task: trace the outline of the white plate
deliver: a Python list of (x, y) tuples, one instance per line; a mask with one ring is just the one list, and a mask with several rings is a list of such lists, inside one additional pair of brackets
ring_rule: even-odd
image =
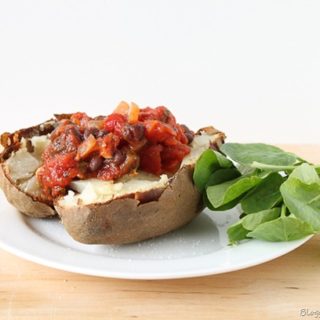
[(94, 245), (84, 245), (73, 240), (66, 232), (58, 219), (38, 219), (26, 218), (9, 205), (1, 193), (0, 200), (0, 247), (18, 256), (40, 264), (59, 269), (83, 274), (107, 277), (131, 279), (164, 279), (193, 277), (223, 273), (237, 270), (260, 264), (286, 254), (306, 242), (310, 237), (301, 240), (281, 243), (271, 243), (254, 240), (248, 241), (237, 246), (228, 246), (226, 230), (229, 225), (238, 219), (238, 210), (232, 210), (225, 212), (210, 212), (206, 210), (188, 225), (176, 231), (161, 237), (136, 244), (120, 246)]

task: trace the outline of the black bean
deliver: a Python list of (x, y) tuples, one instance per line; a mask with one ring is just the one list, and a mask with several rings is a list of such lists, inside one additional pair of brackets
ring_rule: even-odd
[(189, 144), (193, 141), (194, 137), (194, 135), (193, 131), (192, 131), (185, 125), (181, 125), (181, 126), (188, 141), (188, 145)]
[(120, 150), (116, 150), (113, 156), (112, 162), (116, 165), (118, 166), (122, 164), (126, 159), (126, 154)]
[(92, 135), (96, 138), (97, 137), (99, 133), (99, 129), (93, 127), (91, 128), (86, 128), (84, 132), (84, 138), (86, 139), (91, 135)]
[(92, 157), (89, 163), (89, 169), (93, 172), (99, 170), (103, 163), (103, 158), (101, 156), (97, 155), (96, 155)]
[(126, 125), (122, 130), (122, 134), (125, 140), (130, 143), (130, 142), (134, 142), (141, 141), (144, 137), (145, 129), (143, 124), (137, 123), (139, 124), (130, 125)]

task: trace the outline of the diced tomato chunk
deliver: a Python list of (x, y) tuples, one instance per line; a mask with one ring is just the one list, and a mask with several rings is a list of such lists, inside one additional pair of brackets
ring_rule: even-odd
[(126, 119), (124, 115), (116, 113), (114, 113), (106, 117), (104, 125), (104, 129), (108, 131), (108, 132), (112, 132), (118, 134), (120, 137), (121, 135), (121, 131), (126, 122)]
[(145, 171), (151, 173), (158, 175), (162, 174), (161, 157), (161, 153), (163, 149), (163, 146), (159, 144), (155, 145), (150, 145), (142, 149), (140, 153), (140, 168)]
[(78, 174), (78, 164), (75, 160), (74, 154), (58, 154), (53, 158), (46, 161), (46, 166), (43, 166), (38, 170), (37, 175), (40, 183), (47, 189), (53, 188), (57, 186), (61, 188), (65, 188)]
[(174, 146), (166, 146), (162, 152), (161, 155), (163, 167), (163, 171), (173, 173), (177, 171), (181, 163), (181, 162), (186, 155), (190, 153), (190, 147), (181, 143), (179, 143)]

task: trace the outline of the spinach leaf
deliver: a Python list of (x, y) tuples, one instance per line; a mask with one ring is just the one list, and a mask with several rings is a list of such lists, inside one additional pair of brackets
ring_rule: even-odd
[(286, 180), (280, 174), (276, 173), (272, 173), (264, 179), (259, 185), (252, 190), (241, 200), (241, 204), (242, 210), (246, 213), (252, 213), (272, 208), (280, 202), (282, 198), (281, 194), (279, 189), (281, 184)]
[(235, 244), (239, 241), (246, 239), (247, 239), (247, 235), (249, 232), (249, 230), (245, 229), (242, 224), (241, 221), (238, 221), (238, 222), (229, 227), (227, 231), (228, 237), (230, 244)]
[(227, 181), (232, 180), (241, 176), (240, 172), (235, 168), (228, 168), (226, 169), (218, 169), (217, 171), (213, 172), (211, 176), (208, 179), (206, 186), (211, 186), (215, 185), (220, 184)]
[(207, 149), (209, 150), (204, 151), (196, 163), (193, 178), (195, 185), (201, 193), (204, 189), (210, 176), (211, 176), (212, 172), (219, 168), (232, 168), (232, 162), (219, 153), (211, 149)]
[(222, 154), (220, 152), (213, 150), (213, 152), (214, 152), (216, 156), (220, 167), (223, 168), (229, 168), (233, 167), (233, 163)]
[(300, 220), (295, 217), (290, 215), (291, 216), (282, 216), (274, 220), (263, 223), (259, 225), (252, 231), (247, 234), (247, 236), (258, 239), (268, 241), (276, 241), (274, 242), (283, 241), (288, 241), (300, 239), (308, 235), (313, 234), (313, 230), (309, 223)]
[(238, 205), (242, 197), (240, 196), (237, 198), (236, 198), (229, 202), (218, 207), (213, 207), (212, 205), (210, 206), (214, 209), (211, 210), (218, 211), (223, 211), (231, 209)]
[(255, 172), (256, 172), (257, 169), (247, 165), (237, 164), (237, 168), (239, 172), (243, 175), (247, 175), (252, 174)]
[(289, 179), (294, 178), (298, 179), (304, 183), (307, 184), (320, 183), (320, 179), (314, 167), (306, 163), (303, 163), (294, 170), (290, 175)]
[(234, 244), (239, 241), (248, 238), (248, 233), (253, 230), (259, 225), (265, 222), (278, 218), (280, 214), (280, 208), (273, 208), (275, 209), (266, 210), (248, 215), (244, 216), (241, 220), (230, 226), (227, 231), (228, 236), (230, 244)]
[(238, 198), (254, 187), (261, 182), (261, 178), (255, 175), (249, 176), (243, 176), (239, 178), (216, 185), (210, 186), (206, 189), (208, 199), (214, 208), (217, 208), (230, 202)]
[[(254, 238), (269, 241), (288, 241), (302, 238), (306, 236), (320, 231), (320, 166), (314, 166), (297, 156), (270, 145), (256, 143), (250, 144), (227, 143), (220, 148), (233, 162), (218, 152), (211, 150), (205, 151), (196, 164), (194, 175), (194, 180), (197, 187), (202, 193), (204, 203), (210, 210), (221, 211), (229, 209), (240, 203), (244, 212), (237, 223), (229, 227), (227, 231), (230, 243), (235, 243), (243, 239)], [(282, 203), (282, 208), (277, 207)]]
[(273, 220), (279, 217), (280, 215), (281, 210), (278, 206), (277, 208), (270, 209), (250, 214), (244, 217), (241, 221), (244, 228), (248, 230), (253, 230), (259, 226), (261, 224), (268, 221)]
[[(215, 185), (223, 183), (223, 182), (231, 180), (241, 176), (240, 172), (235, 168), (229, 168), (225, 169), (219, 169), (212, 174), (209, 178), (206, 187)], [(227, 204), (222, 206), (218, 208), (214, 208), (207, 197), (207, 195), (205, 191), (203, 194), (203, 201), (206, 207), (207, 207), (211, 210), (216, 211), (222, 211), (230, 209), (237, 205), (239, 201), (236, 199)]]
[(297, 158), (294, 154), (286, 152), (277, 147), (265, 144), (259, 143), (240, 144), (238, 143), (226, 143), (220, 147), (220, 150), (234, 161), (239, 163), (239, 164), (252, 166), (254, 163), (256, 167), (260, 167), (256, 165), (259, 164), (274, 166), (291, 166), (297, 162)]
[(289, 210), (293, 214), (298, 218), (308, 223), (312, 226), (315, 231), (320, 231), (320, 184), (318, 183), (307, 184), (298, 179), (294, 177), (290, 177), (287, 181), (281, 185), (280, 189), (284, 202)]

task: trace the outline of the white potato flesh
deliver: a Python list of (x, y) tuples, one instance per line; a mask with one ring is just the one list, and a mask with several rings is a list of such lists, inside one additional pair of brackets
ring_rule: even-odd
[[(35, 175), (36, 171), (42, 164), (41, 156), (45, 148), (50, 142), (48, 136), (36, 136), (31, 139), (31, 141), (33, 148), (33, 152), (28, 152), (26, 145), (26, 140), (22, 138), (21, 144), (21, 148), (17, 151), (13, 153), (9, 159), (5, 162), (8, 173), (11, 179), (19, 185), (24, 191), (28, 192), (28, 190), (33, 193), (38, 191), (39, 186), (34, 179), (32, 179)], [(28, 183), (29, 178), (33, 180)]]
[(76, 196), (73, 191), (69, 191), (68, 195), (63, 198), (59, 203), (60, 205), (67, 206), (73, 205), (80, 203), (84, 205), (92, 203), (103, 203), (122, 196), (139, 192), (144, 192), (152, 189), (165, 188), (169, 181), (168, 175), (161, 175), (160, 177), (142, 172), (138, 172), (136, 175), (128, 175), (120, 179), (116, 182), (93, 179), (73, 181), (70, 185), (72, 189), (78, 193)]
[(8, 172), (13, 180), (18, 182), (21, 181), (31, 178), (40, 165), (40, 161), (37, 159), (30, 153), (24, 148), (23, 148), (14, 153), (14, 155), (9, 158), (6, 162)]

